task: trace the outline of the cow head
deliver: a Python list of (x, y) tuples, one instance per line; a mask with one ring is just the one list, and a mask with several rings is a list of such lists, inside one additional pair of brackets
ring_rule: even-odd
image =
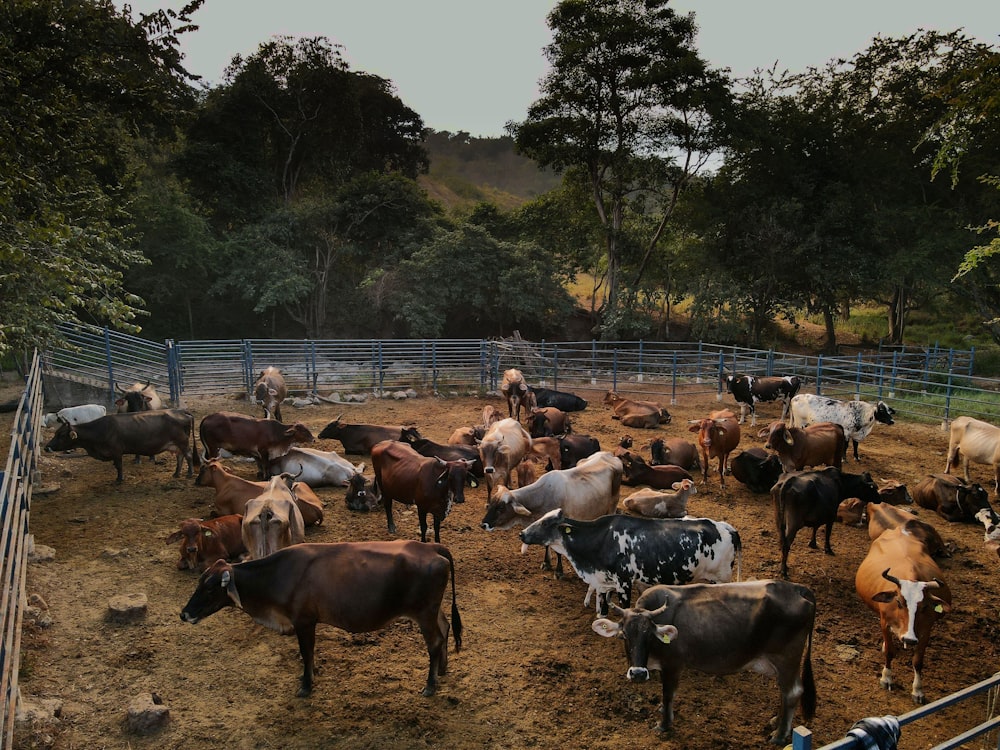
[(879, 488), (879, 496), (880, 502), (886, 503), (892, 505), (905, 505), (913, 503), (913, 499), (907, 489), (906, 485), (893, 480), (886, 480), (882, 487)]
[(363, 512), (369, 512), (375, 510), (380, 504), (380, 500), (368, 490), (368, 483), (362, 473), (358, 472), (351, 476), (349, 480), (348, 489), (345, 498), (346, 504), (349, 510)]
[(212, 459), (208, 459), (202, 463), (194, 483), (197, 486), (215, 486), (218, 480), (227, 473), (221, 462), (217, 457)]
[(893, 589), (880, 591), (871, 597), (873, 601), (882, 604), (896, 603), (894, 608), (882, 608), (883, 616), (889, 616), (891, 629), (905, 645), (916, 645), (922, 632), (928, 632), (931, 625), (950, 611), (951, 607), (950, 603), (932, 593), (944, 585), (942, 581), (936, 578), (932, 581), (917, 581), (897, 578), (890, 574), (891, 567), (882, 572), (882, 578), (895, 585)]
[(445, 489), (448, 505), (465, 503), (464, 489), (470, 469), (475, 462), (470, 460), (446, 461), (440, 458), (436, 458), (437, 465), (441, 472), (434, 483), (437, 487)]
[(53, 437), (45, 447), (45, 452), (53, 452), (70, 450), (75, 447), (78, 436), (76, 430), (68, 422), (62, 421)]
[(290, 438), (297, 443), (310, 443), (314, 442), (314, 438), (310, 430), (300, 422), (296, 422), (295, 424), (287, 428), (285, 432), (285, 436)]
[(336, 419), (327, 424), (319, 434), (319, 439), (339, 439), (341, 436), (343, 426), (340, 421), (342, 415), (338, 415)]
[(506, 486), (498, 484), (492, 496), (488, 499), (485, 514), (480, 525), (485, 531), (492, 531), (498, 529), (508, 529), (520, 523), (531, 516), (531, 511), (520, 503)]
[(658, 624), (655, 619), (667, 612), (668, 602), (653, 611), (641, 609), (623, 609), (610, 603), (610, 611), (622, 618), (620, 623), (607, 618), (596, 619), (592, 624), (593, 631), (603, 637), (618, 637), (624, 641), (625, 651), (629, 664), (625, 677), (631, 682), (644, 682), (648, 680), (650, 669), (659, 669), (660, 665), (655, 653), (665, 645), (669, 644), (678, 634), (677, 628), (671, 624)]
[(882, 401), (879, 401), (876, 406), (874, 414), (875, 421), (888, 425), (893, 425), (894, 423), (893, 416), (896, 411)]
[(794, 437), (784, 421), (775, 421), (767, 428), (759, 433), (759, 437), (766, 437), (765, 448), (773, 450), (778, 450), (779, 444), (783, 442), (788, 446), (794, 445)]
[(400, 442), (405, 442), (412, 445), (422, 438), (416, 427), (411, 426), (409, 427), (405, 427), (401, 430), (400, 437)]
[(220, 558), (204, 572), (199, 579), (196, 589), (180, 614), (182, 621), (194, 624), (227, 606), (241, 607), (241, 602), (234, 583), (233, 566)]
[(609, 390), (603, 398), (603, 403), (607, 406), (614, 406), (622, 398), (613, 390)]

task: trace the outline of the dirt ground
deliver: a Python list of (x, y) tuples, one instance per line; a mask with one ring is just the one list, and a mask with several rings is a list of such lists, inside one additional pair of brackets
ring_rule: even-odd
[[(778, 707), (774, 679), (751, 672), (717, 678), (690, 671), (682, 677), (674, 730), (661, 738), (655, 733), (660, 684), (628, 684), (621, 646), (590, 631), (595, 611), (582, 606), (586, 586), (570, 572), (562, 581), (540, 570), (541, 549), (521, 553), (516, 531), (486, 532), (480, 528), (486, 488), (472, 489), (444, 522), (441, 537), (456, 559), (458, 602), (466, 632), (460, 654), (450, 639), (450, 669), (435, 697), (421, 698), (428, 659), (418, 631), (406, 621), (372, 634), (352, 635), (322, 624), (318, 629), (316, 686), (311, 698), (295, 698), (301, 668), (296, 641), (254, 624), (247, 615), (230, 607), (194, 626), (181, 621), (178, 614), (195, 588), (196, 574), (176, 570), (177, 548), (163, 542), (182, 518), (210, 514), (213, 491), (171, 476), (173, 464), (126, 464), (124, 484), (115, 485), (113, 467), (86, 457), (45, 456), (41, 459), (42, 485), (59, 484), (60, 490), (33, 498), (30, 527), (37, 543), (56, 548), (54, 561), (30, 565), (27, 590), (46, 601), (53, 624), (45, 629), (26, 623), (20, 687), (24, 696), (61, 700), (59, 722), (18, 728), (17, 748), (181, 748), (188, 750), (291, 748), (619, 748), (653, 745), (675, 748), (766, 747), (765, 725)], [(910, 712), (908, 654), (896, 665), (897, 688), (888, 693), (879, 687), (880, 653), (877, 619), (858, 600), (852, 580), (869, 544), (866, 529), (836, 526), (833, 558), (810, 548), (800, 533), (789, 559), (791, 578), (812, 588), (819, 603), (813, 655), (819, 711), (811, 723), (815, 747), (842, 737), (857, 718)], [(937, 627), (924, 672), (924, 686), (930, 701), (990, 676), (998, 670), (998, 558), (984, 546), (981, 526), (948, 523), (926, 511), (921, 516), (936, 526), (955, 553), (940, 564), (956, 600), (953, 612)], [(486, 399), (425, 397), (405, 401), (373, 400), (361, 405), (286, 407), (285, 420), (300, 420), (316, 433), (343, 411), (345, 420), (383, 424), (412, 423), (427, 437), (444, 442), (455, 427), (476, 423)], [(715, 475), (690, 500), (689, 513), (727, 521), (739, 529), (744, 543), (743, 579), (776, 577), (780, 560), (769, 495), (753, 495), (732, 478), (723, 491)], [(861, 446), (862, 462), (846, 468), (909, 483), (944, 468), (947, 437), (940, 427), (899, 422), (877, 428)], [(384, 513), (354, 514), (344, 506), (344, 489), (319, 489), (327, 504), (324, 525), (307, 529), (307, 542), (389, 539)], [(986, 699), (980, 697), (904, 728), (901, 748), (925, 748), (979, 723), (987, 717)], [(169, 724), (149, 738), (128, 734), (123, 723), (129, 703), (141, 693), (155, 693), (170, 710)], [(674, 422), (655, 431), (633, 431), (637, 448), (648, 457), (648, 441), (657, 435), (690, 437), (686, 422), (719, 407), (714, 398), (701, 395), (669, 406)], [(594, 435), (610, 450), (623, 432), (593, 391), (577, 390), (592, 406), (573, 416), (573, 431)], [(148, 596), (148, 617), (139, 625), (115, 625), (104, 621), (109, 598), (133, 592)], [(218, 399), (185, 402), (198, 418), (220, 409), (250, 412), (246, 402)], [(410, 510), (395, 506), (399, 537), (419, 539), (417, 519)], [(744, 429), (741, 448), (762, 444), (754, 430)], [(777, 417), (780, 408), (764, 404), (761, 423)], [(232, 462), (236, 471), (251, 478), (252, 464)], [(342, 450), (338, 441), (317, 441), (316, 448)], [(989, 470), (977, 466), (973, 477), (985, 484)]]

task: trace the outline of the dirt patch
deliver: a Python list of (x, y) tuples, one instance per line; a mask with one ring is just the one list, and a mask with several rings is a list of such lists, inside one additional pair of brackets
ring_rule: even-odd
[[(586, 587), (571, 573), (562, 581), (540, 570), (541, 549), (521, 556), (515, 531), (487, 533), (480, 528), (486, 489), (471, 489), (442, 525), (442, 539), (456, 558), (458, 600), (466, 630), (464, 650), (450, 654), (450, 669), (436, 697), (421, 698), (427, 663), (422, 638), (412, 625), (400, 622), (380, 632), (354, 636), (324, 625), (318, 628), (316, 685), (312, 698), (295, 698), (300, 665), (296, 641), (255, 625), (242, 611), (225, 610), (192, 627), (178, 616), (195, 586), (195, 575), (175, 570), (176, 548), (163, 542), (181, 519), (210, 513), (212, 492), (171, 476), (173, 463), (126, 465), (124, 484), (115, 485), (113, 467), (88, 458), (47, 455), (40, 462), (43, 485), (58, 483), (62, 489), (33, 499), (30, 528), (38, 543), (56, 548), (55, 561), (29, 566), (27, 591), (45, 599), (54, 624), (44, 629), (26, 624), (20, 686), (24, 695), (63, 701), (59, 723), (19, 729), (16, 747), (237, 749), (266, 748), (623, 748), (654, 744), (660, 685), (626, 683), (623, 650), (589, 629), (595, 613), (582, 605)], [(877, 620), (854, 594), (854, 574), (869, 545), (866, 530), (837, 526), (833, 535), (834, 557), (808, 548), (801, 533), (790, 554), (791, 578), (814, 589), (819, 605), (813, 657), (819, 696), (818, 715), (810, 724), (817, 746), (841, 737), (857, 718), (911, 711), (908, 658), (896, 666), (897, 689), (887, 693), (878, 686), (880, 658)], [(984, 547), (981, 527), (948, 523), (925, 512), (922, 517), (936, 526), (955, 553), (941, 565), (956, 599), (953, 613), (938, 627), (925, 665), (924, 686), (931, 701), (989, 676), (997, 670), (997, 602), (1000, 598), (997, 556)], [(766, 746), (765, 725), (778, 707), (774, 679), (753, 673), (716, 677), (689, 672), (682, 677), (674, 731), (664, 738), (664, 747), (738, 748)], [(752, 494), (732, 479), (723, 492), (715, 476), (690, 499), (690, 513), (727, 521), (739, 528), (744, 542), (743, 578), (776, 577), (779, 561), (770, 497)], [(443, 443), (455, 427), (476, 423), (485, 400), (427, 397), (402, 402), (378, 401), (352, 406), (320, 405), (286, 413), (317, 432), (342, 411), (353, 421), (417, 424), (424, 435)], [(947, 437), (938, 427), (903, 423), (880, 425), (861, 447), (862, 466), (876, 477), (915, 483), (922, 475), (943, 470)], [(327, 503), (325, 523), (306, 532), (309, 542), (388, 539), (384, 514), (355, 514), (345, 509), (343, 490), (320, 489)], [(927, 747), (981, 722), (986, 716), (985, 699), (977, 699), (904, 729), (903, 748)], [(152, 738), (129, 735), (124, 728), (125, 711), (135, 695), (155, 692), (170, 709), (170, 723)], [(577, 391), (593, 404), (573, 418), (573, 431), (595, 435), (607, 449), (616, 444), (622, 429), (599, 404), (600, 393)], [(686, 422), (719, 406), (713, 398), (700, 395), (670, 407), (674, 422), (657, 431), (632, 431), (645, 456), (653, 435), (688, 435)], [(146, 593), (150, 612), (141, 625), (112, 625), (103, 618), (111, 596)], [(198, 417), (221, 409), (249, 411), (245, 402), (201, 400), (186, 404)], [(399, 537), (420, 538), (416, 516), (397, 504)], [(754, 430), (745, 429), (741, 447), (760, 445)], [(234, 470), (250, 478), (253, 466), (233, 461)], [(319, 441), (317, 448), (340, 450), (338, 441)], [(764, 422), (779, 410), (763, 406)], [(976, 478), (986, 481), (985, 467), (977, 467)]]

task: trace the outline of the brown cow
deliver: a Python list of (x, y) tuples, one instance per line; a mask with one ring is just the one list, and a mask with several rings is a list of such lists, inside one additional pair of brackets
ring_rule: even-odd
[(670, 490), (676, 482), (693, 478), (688, 471), (678, 466), (667, 464), (669, 465), (649, 466), (638, 454), (626, 453), (620, 457), (624, 470), (622, 483), (629, 486), (645, 485), (658, 490)]
[(622, 505), (627, 512), (651, 518), (681, 518), (687, 515), (687, 503), (689, 496), (697, 493), (692, 479), (683, 479), (672, 484), (672, 491), (661, 491), (650, 489), (640, 489), (622, 500)]
[(698, 454), (698, 447), (683, 438), (675, 437), (671, 438), (656, 438), (650, 442), (651, 466), (666, 465), (673, 465), (692, 471), (699, 470), (701, 466)]
[(495, 423), (488, 431), (478, 446), (484, 469), (488, 492), (491, 497), (496, 486), (509, 484), (512, 471), (532, 447), (532, 438), (516, 419), (508, 418)]
[(350, 424), (341, 422), (341, 414), (336, 419), (325, 426), (318, 436), (319, 439), (337, 439), (342, 443), (345, 453), (354, 454), (370, 453), (373, 446), (384, 440), (400, 440), (404, 426), (397, 425)]
[(254, 385), (253, 401), (263, 407), (265, 418), (282, 421), (280, 406), (287, 396), (287, 387), (283, 376), (278, 368), (272, 366), (263, 369)]
[(463, 427), (457, 428), (453, 431), (448, 440), (448, 445), (465, 445), (476, 446), (485, 433), (485, 429), (479, 426), (473, 427)]
[(542, 465), (543, 458), (533, 454), (529, 454), (523, 458), (521, 462), (515, 467), (515, 471), (518, 481), (518, 487), (525, 487), (535, 482), (544, 469)]
[(802, 428), (788, 426), (784, 421), (774, 421), (760, 436), (766, 435), (765, 448), (775, 451), (785, 472), (798, 471), (808, 467), (824, 465), (842, 468), (843, 458), (846, 447), (845, 431), (841, 425), (830, 422), (818, 422)]
[(989, 501), (987, 491), (978, 484), (967, 482), (959, 477), (948, 474), (935, 474), (925, 476), (914, 488), (912, 492), (913, 499), (917, 505), (934, 511), (943, 518), (951, 522), (966, 522), (979, 521), (989, 528), (990, 525), (996, 526), (1000, 522)]
[(701, 452), (701, 466), (703, 478), (702, 484), (707, 483), (709, 468), (709, 459), (717, 457), (719, 461), (720, 484), (724, 489), (726, 466), (729, 455), (738, 445), (741, 437), (739, 425), (733, 412), (729, 410), (712, 411), (708, 417), (698, 420), (689, 420), (689, 431), (698, 434), (698, 442)]
[(258, 478), (266, 478), (269, 474), (269, 462), (285, 454), (294, 443), (311, 443), (314, 439), (312, 433), (301, 423), (297, 422), (293, 425), (286, 425), (275, 420), (261, 419), (231, 412), (216, 412), (205, 417), (200, 424), (200, 435), (207, 459), (219, 457), (219, 449), (225, 449), (234, 454), (254, 457), (258, 467)]
[(923, 543), (928, 554), (932, 556), (951, 556), (942, 538), (934, 526), (917, 518), (915, 514), (907, 510), (883, 503), (873, 503), (868, 506), (868, 530), (869, 538), (874, 541), (886, 530), (902, 527), (909, 534)]
[(431, 662), (423, 696), (435, 693), (439, 676), (447, 672), (447, 639), (450, 626), (441, 608), (450, 573), (452, 593), (451, 622), (457, 652), (462, 648), (462, 625), (456, 602), (453, 558), (446, 546), (406, 541), (356, 543), (302, 544), (281, 550), (266, 558), (232, 565), (219, 560), (200, 577), (197, 588), (180, 614), (182, 621), (194, 624), (227, 606), (235, 606), (247, 612), (256, 622), (286, 635), (296, 634), (304, 669), (297, 696), (307, 697), (313, 688), (315, 632), (316, 624), (322, 622), (352, 633), (379, 631), (401, 616), (416, 622), (425, 641)]
[(435, 542), (440, 542), (440, 525), (450, 511), (453, 504), (464, 502), (464, 486), (473, 463), (469, 460), (446, 461), (440, 458), (422, 456), (406, 443), (395, 441), (384, 441), (374, 446), (371, 454), (375, 477), (373, 486), (385, 509), (389, 533), (396, 534), (392, 505), (393, 500), (416, 505), (422, 541), (427, 539), (427, 514), (432, 514)]
[(879, 683), (885, 689), (890, 690), (893, 684), (891, 666), (897, 652), (896, 637), (907, 647), (914, 647), (912, 663), (914, 677), (911, 692), (914, 703), (922, 704), (926, 701), (921, 679), (925, 653), (934, 624), (951, 610), (952, 600), (950, 589), (942, 579), (943, 574), (926, 550), (923, 542), (901, 528), (886, 530), (872, 542), (869, 552), (860, 565), (856, 575), (856, 591), (866, 606), (879, 616), (885, 661)]
[(609, 390), (603, 400), (604, 404), (611, 407), (613, 412), (612, 419), (620, 420), (624, 426), (650, 429), (654, 429), (660, 424), (667, 424), (671, 421), (671, 417), (666, 408), (657, 402), (625, 399), (613, 390)]
[(500, 390), (508, 405), (508, 417), (513, 418), (519, 421), (522, 407), (529, 408), (525, 403), (530, 391), (520, 370), (512, 368), (503, 372)]
[(542, 462), (541, 467), (546, 470), (554, 469), (558, 470), (563, 468), (562, 455), (562, 447), (560, 438), (550, 436), (544, 437), (532, 438), (530, 450), (526, 456), (533, 456), (537, 458)]
[[(214, 505), (218, 515), (244, 514), (247, 502), (265, 492), (270, 486), (270, 481), (251, 481), (238, 476), (226, 470), (219, 459), (210, 459), (203, 464), (195, 482), (196, 486), (211, 487), (215, 490)], [(322, 524), (324, 516), (323, 503), (310, 486), (301, 482), (293, 482), (292, 491), (306, 526)]]
[(247, 551), (242, 538), (242, 524), (243, 516), (238, 513), (211, 519), (188, 518), (181, 522), (179, 530), (174, 532), (167, 537), (166, 544), (180, 543), (180, 556), (176, 566), (178, 570), (192, 569), (200, 572), (208, 564), (220, 559), (232, 560), (244, 555)]
[(349, 510), (361, 512), (370, 512), (379, 507), (380, 501), (373, 492), (369, 491), (369, 483), (361, 473), (355, 475), (351, 478), (345, 498), (345, 504)]
[(571, 424), (568, 414), (555, 407), (531, 408), (528, 415), (529, 432), (532, 438), (564, 435), (571, 433)]
[(580, 461), (602, 450), (598, 439), (587, 435), (571, 434), (558, 438), (560, 461), (559, 465), (553, 464), (555, 468), (572, 468)]
[(242, 525), (242, 535), (248, 558), (259, 559), (284, 548), (304, 541), (304, 522), (291, 489), (291, 478), (284, 474), (271, 478), (267, 491), (247, 503)]

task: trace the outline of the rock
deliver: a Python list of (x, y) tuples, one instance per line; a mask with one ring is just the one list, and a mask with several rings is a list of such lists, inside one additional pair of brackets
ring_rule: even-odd
[(844, 644), (840, 644), (834, 647), (835, 652), (840, 660), (845, 662), (849, 662), (857, 659), (860, 651), (852, 646)]
[(407, 398), (417, 398), (418, 396), (417, 392), (412, 388), (410, 388), (405, 391)]
[(148, 600), (146, 595), (142, 593), (135, 594), (119, 595), (109, 599), (107, 617), (108, 621), (117, 623), (126, 624), (142, 621), (146, 616), (148, 608)]
[(58, 723), (63, 701), (56, 698), (43, 699), (39, 698), (26, 698), (20, 694), (19, 688), (14, 720), (19, 724), (47, 724)]
[(105, 548), (101, 553), (101, 557), (108, 559), (115, 559), (129, 556), (129, 550), (126, 548), (117, 549), (111, 548)]
[(137, 696), (128, 707), (127, 711), (126, 726), (129, 732), (141, 735), (148, 735), (162, 728), (169, 719), (169, 707), (165, 705), (160, 697), (154, 693), (144, 693)]
[(56, 551), (54, 548), (44, 545), (32, 545), (28, 552), (27, 558), (29, 563), (35, 563), (50, 562), (55, 559)]
[(408, 396), (406, 391), (396, 391), (391, 394), (392, 398), (397, 401), (402, 400), (407, 400)]

